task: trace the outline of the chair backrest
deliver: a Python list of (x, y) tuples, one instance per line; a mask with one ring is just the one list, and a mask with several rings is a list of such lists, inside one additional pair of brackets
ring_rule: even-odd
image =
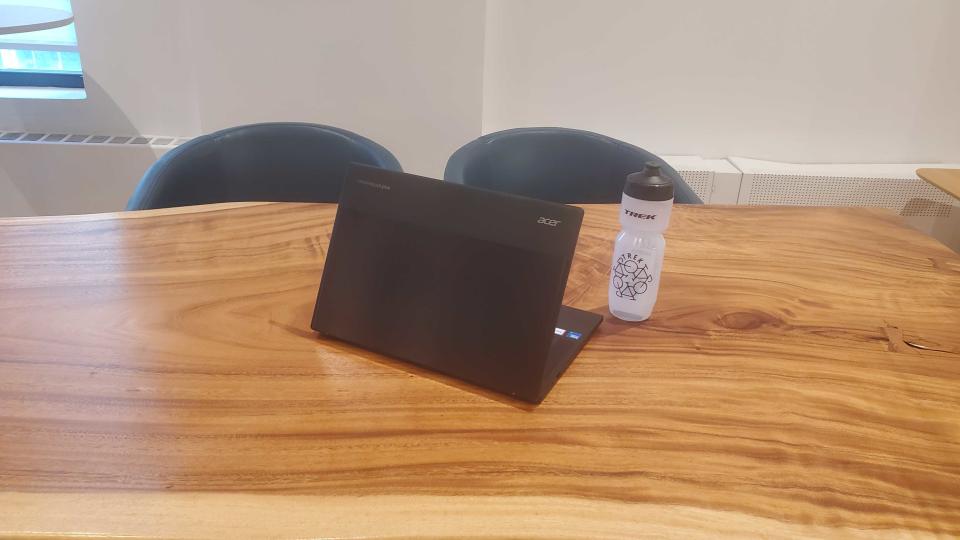
[(264, 123), (234, 127), (198, 137), (174, 149), (162, 157), (146, 172), (127, 205), (127, 211), (222, 202), (261, 201), (336, 202), (349, 164), (354, 162), (397, 171), (402, 171), (398, 161), (387, 149), (372, 141), (350, 131), (328, 126), (304, 123)]
[(562, 203), (619, 203), (627, 174), (643, 170), (645, 162), (654, 161), (675, 181), (675, 202), (695, 204), (703, 203), (674, 169), (659, 157), (643, 149), (607, 136), (587, 131), (552, 127), (510, 129), (486, 135), (464, 145), (449, 158), (444, 175), (444, 180)]

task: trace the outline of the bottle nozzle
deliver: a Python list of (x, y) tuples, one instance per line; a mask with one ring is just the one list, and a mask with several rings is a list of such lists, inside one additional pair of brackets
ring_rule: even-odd
[(644, 164), (644, 169), (640, 172), (631, 173), (627, 177), (624, 189), (625, 194), (636, 199), (651, 201), (664, 201), (673, 199), (674, 193), (674, 184), (672, 178), (663, 174), (661, 163), (649, 161)]

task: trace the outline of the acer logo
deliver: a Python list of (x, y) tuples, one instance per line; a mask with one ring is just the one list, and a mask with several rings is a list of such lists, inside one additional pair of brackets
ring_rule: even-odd
[(651, 220), (656, 218), (656, 215), (646, 214), (634, 212), (626, 209), (623, 211), (630, 216), (638, 219)]
[(536, 223), (554, 227), (555, 227), (562, 222), (559, 220), (550, 219), (545, 217), (539, 217)]

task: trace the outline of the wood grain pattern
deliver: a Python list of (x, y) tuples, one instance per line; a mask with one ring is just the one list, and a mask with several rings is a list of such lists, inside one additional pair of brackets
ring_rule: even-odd
[(960, 199), (960, 169), (930, 168), (921, 168), (916, 171), (918, 176), (922, 179), (944, 191), (956, 198)]
[[(319, 340), (308, 326), (334, 213), (332, 205), (238, 204), (108, 215), (0, 220), (0, 535), (265, 536), (703, 537), (758, 535), (777, 537), (960, 535), (960, 258), (934, 240), (907, 228), (893, 215), (879, 210), (766, 207), (677, 207), (673, 217), (659, 303), (652, 319), (640, 325), (608, 319), (541, 406), (533, 409), (343, 344)], [(617, 207), (589, 205), (565, 301), (606, 314), (606, 288)]]

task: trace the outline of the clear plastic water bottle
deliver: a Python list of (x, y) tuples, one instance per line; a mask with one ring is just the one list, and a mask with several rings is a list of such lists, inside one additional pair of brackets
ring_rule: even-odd
[(650, 317), (657, 298), (665, 244), (663, 233), (667, 227), (673, 203), (674, 187), (672, 179), (662, 176), (660, 165), (653, 162), (647, 162), (643, 171), (630, 174), (625, 183), (620, 212), (621, 229), (615, 241), (609, 292), (609, 309), (614, 316), (627, 321), (643, 321)]

